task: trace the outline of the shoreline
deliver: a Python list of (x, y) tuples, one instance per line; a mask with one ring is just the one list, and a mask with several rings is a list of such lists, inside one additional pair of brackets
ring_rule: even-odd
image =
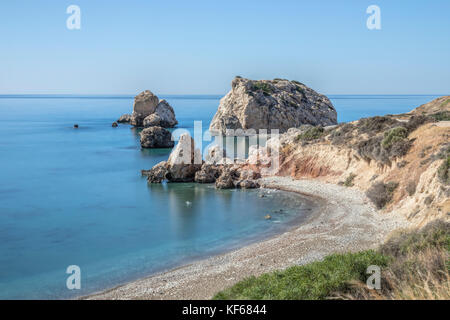
[(210, 299), (218, 292), (247, 277), (318, 260), (331, 253), (349, 251), (356, 251), (373, 248), (383, 241), (386, 235), (398, 228), (407, 226), (407, 222), (402, 218), (391, 213), (383, 214), (376, 211), (362, 192), (358, 190), (312, 180), (295, 180), (289, 177), (272, 177), (261, 179), (261, 186), (268, 189), (276, 189), (300, 194), (315, 199), (317, 206), (306, 221), (270, 238), (224, 253), (178, 267), (86, 296), (79, 297), (79, 299)]

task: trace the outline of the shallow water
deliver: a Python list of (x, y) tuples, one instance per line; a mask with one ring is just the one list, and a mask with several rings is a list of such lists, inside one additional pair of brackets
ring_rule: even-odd
[[(0, 242), (0, 298), (68, 298), (97, 291), (196, 259), (227, 250), (282, 231), (295, 223), (299, 223), (309, 215), (311, 203), (296, 195), (274, 190), (265, 197), (260, 197), (261, 190), (240, 191), (232, 190), (216, 191), (211, 185), (179, 184), (147, 185), (146, 180), (140, 176), (140, 170), (149, 168), (168, 157), (170, 150), (140, 150), (138, 131), (124, 124), (112, 129), (111, 123), (124, 113), (130, 113), (133, 98), (124, 96), (95, 97), (53, 96), (0, 96)], [(339, 121), (349, 121), (372, 115), (405, 112), (435, 97), (427, 96), (330, 96), (339, 114)], [(206, 130), (217, 108), (220, 96), (167, 96), (175, 110), (180, 127), (193, 132), (193, 120), (201, 120)], [(82, 276), (82, 289), (73, 291), (66, 290), (66, 268), (70, 265), (80, 265)], [(271, 214), (274, 219), (264, 220), (265, 214)], [(75, 123), (79, 124), (80, 129), (72, 129)]]

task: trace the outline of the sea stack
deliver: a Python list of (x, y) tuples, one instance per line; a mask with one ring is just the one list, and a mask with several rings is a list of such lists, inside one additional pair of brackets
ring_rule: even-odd
[(149, 127), (158, 126), (166, 128), (171, 128), (179, 123), (176, 119), (174, 110), (166, 100), (161, 100), (149, 90), (145, 90), (136, 96), (134, 101), (132, 114), (123, 114), (116, 122), (123, 123), (128, 123), (137, 127)]
[(216, 134), (221, 133), (225, 134), (227, 129), (256, 129), (278, 129), (281, 134), (290, 128), (308, 124), (315, 126), (327, 126), (337, 124), (337, 113), (329, 99), (325, 96), (318, 93), (300, 82), (281, 79), (267, 80), (253, 80), (237, 77), (231, 82), (231, 90), (220, 101), (219, 107), (210, 125), (210, 131)]

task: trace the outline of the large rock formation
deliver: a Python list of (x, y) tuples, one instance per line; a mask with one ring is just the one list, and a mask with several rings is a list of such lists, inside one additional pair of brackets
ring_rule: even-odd
[(226, 133), (226, 129), (279, 129), (280, 133), (284, 132), (293, 127), (298, 127), (303, 124), (307, 124), (325, 126), (337, 124), (337, 113), (329, 99), (297, 81), (279, 80), (252, 80), (236, 77), (232, 82), (232, 89), (226, 96), (221, 99), (219, 107), (210, 125), (210, 131), (214, 133)]
[(154, 127), (147, 128), (141, 131), (140, 136), (141, 136), (140, 141), (142, 148), (171, 148), (174, 146), (174, 142), (171, 137), (171, 133), (167, 130), (161, 127), (157, 126), (152, 126)]
[(145, 90), (135, 97), (132, 114), (123, 114), (116, 122), (123, 123), (129, 123), (134, 126), (139, 127), (143, 127), (160, 126), (166, 128), (173, 127), (178, 123), (175, 117), (175, 114), (173, 109), (166, 100), (161, 100), (149, 90)]

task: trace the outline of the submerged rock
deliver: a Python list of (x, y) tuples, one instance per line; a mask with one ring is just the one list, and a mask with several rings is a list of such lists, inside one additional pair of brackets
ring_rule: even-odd
[(118, 123), (117, 122), (113, 122), (112, 125), (112, 127), (118, 127)]
[(257, 81), (236, 77), (232, 82), (232, 89), (226, 96), (221, 99), (219, 107), (210, 125), (210, 131), (225, 134), (227, 129), (256, 129), (279, 129), (280, 133), (284, 132), (293, 127), (298, 127), (303, 124), (327, 126), (337, 124), (337, 113), (329, 99), (297, 81), (279, 80), (263, 80)]
[(142, 148), (172, 148), (174, 145), (174, 141), (172, 141), (171, 133), (167, 130), (161, 127), (156, 126), (148, 128), (141, 131), (140, 136), (141, 136), (140, 141)]

